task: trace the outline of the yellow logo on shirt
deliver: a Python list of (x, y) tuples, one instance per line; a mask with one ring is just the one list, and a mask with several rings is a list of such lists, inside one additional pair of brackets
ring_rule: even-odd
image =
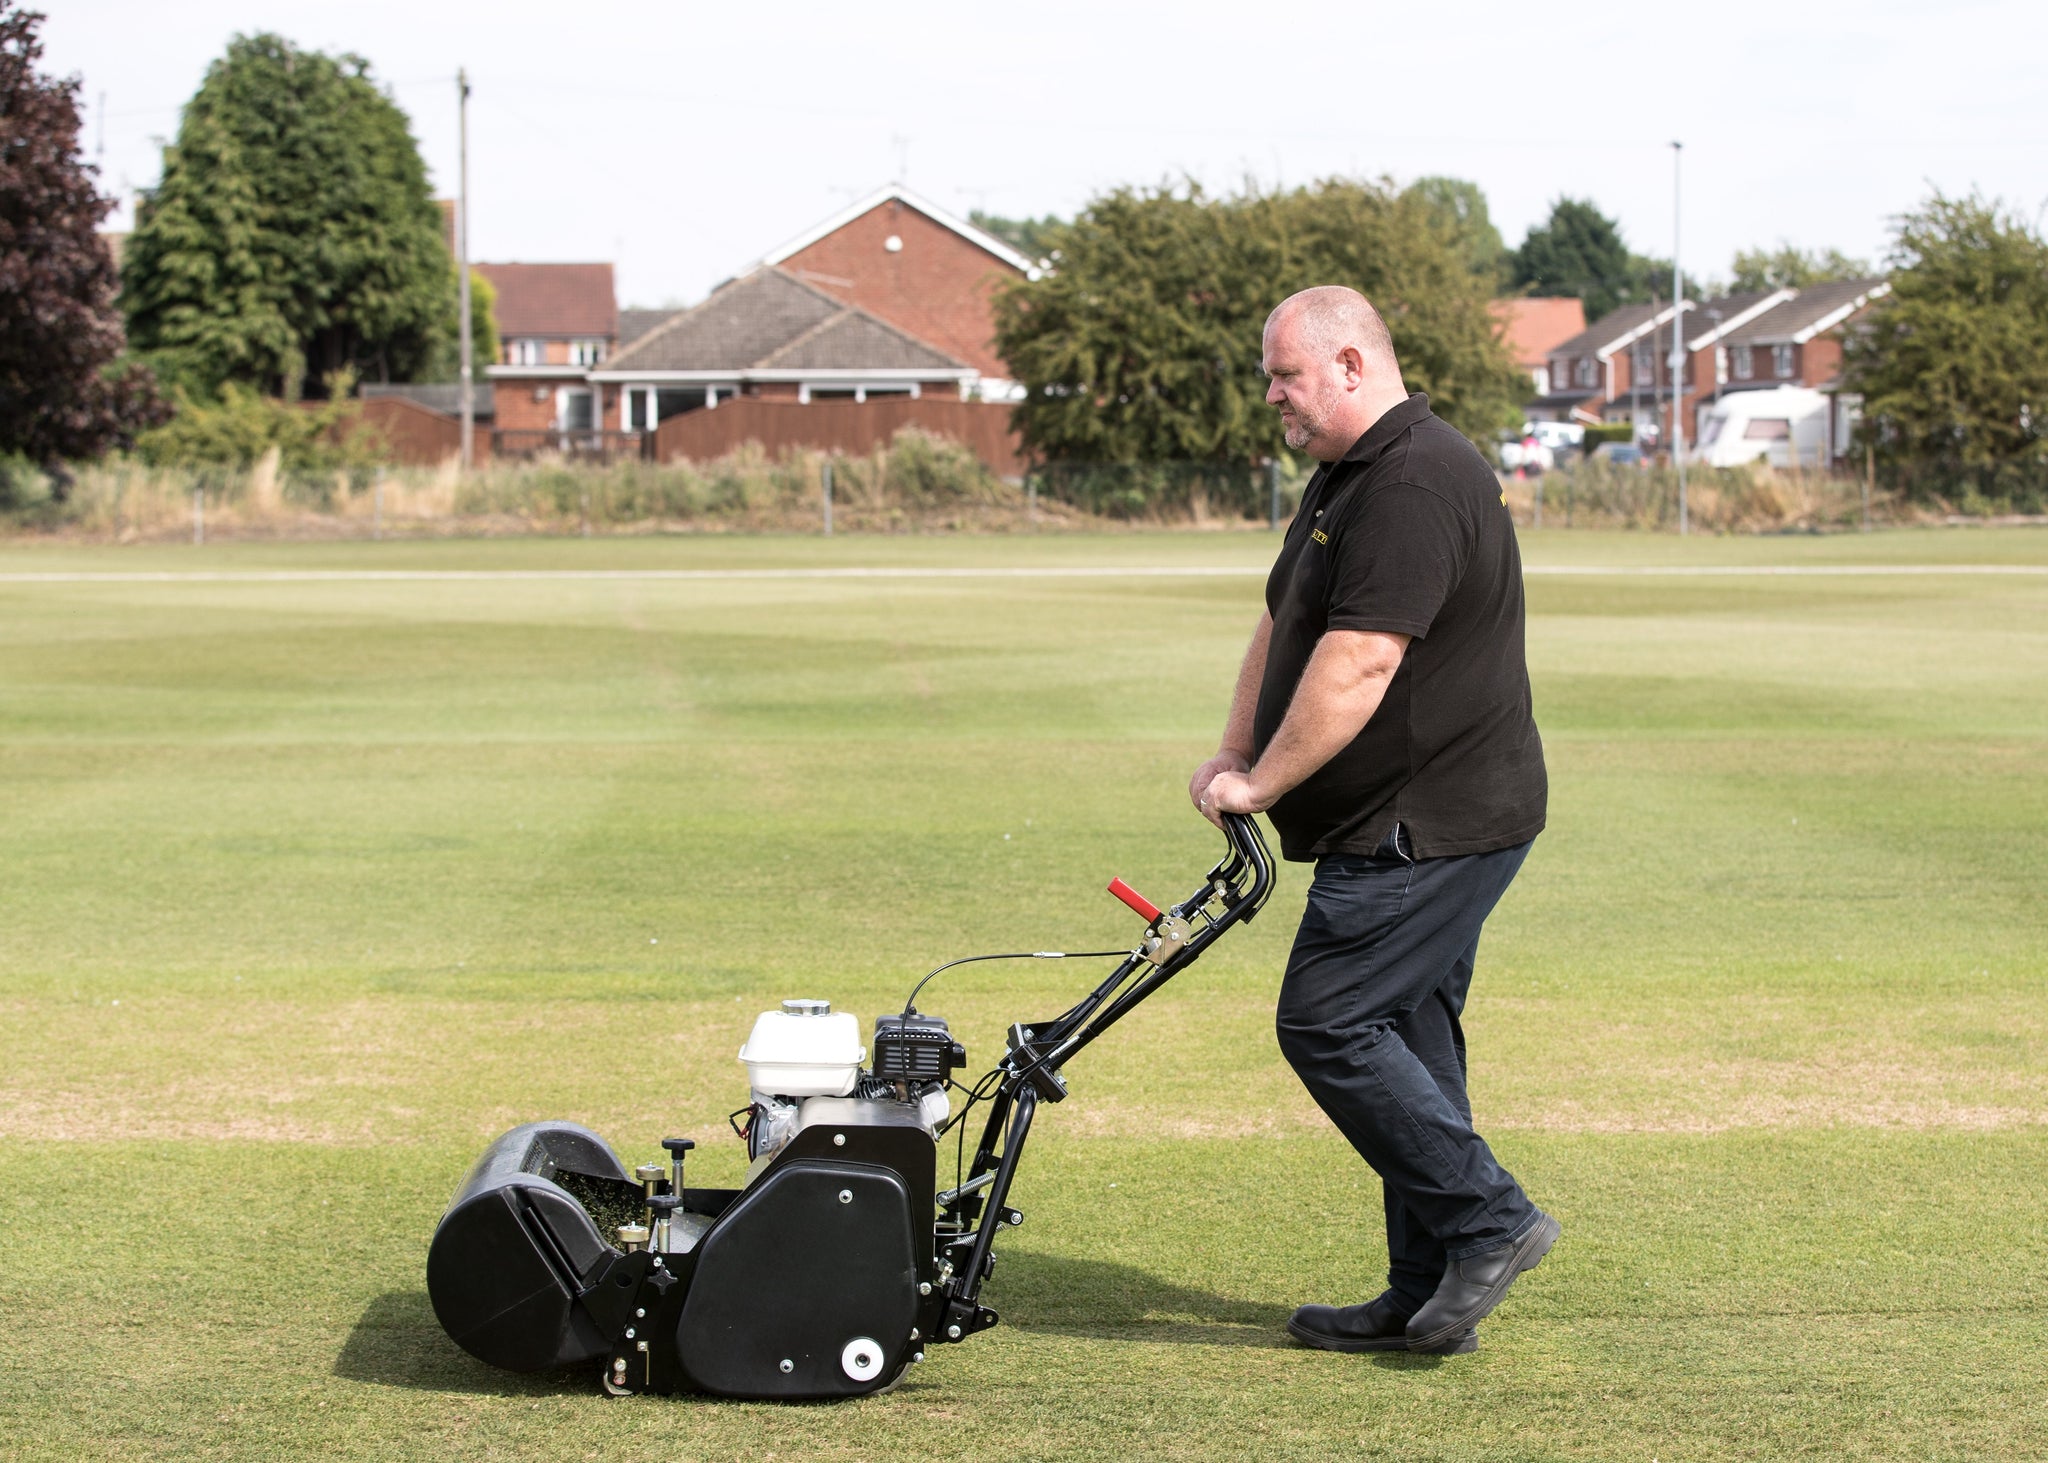
[(1328, 544), (1328, 537), (1326, 533), (1319, 529), (1314, 529), (1311, 534), (1312, 540), (1320, 544)]

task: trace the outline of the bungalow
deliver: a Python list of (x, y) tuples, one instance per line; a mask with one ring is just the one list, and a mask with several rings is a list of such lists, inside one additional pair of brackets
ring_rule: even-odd
[(668, 315), (586, 376), (593, 389), (602, 391), (606, 427), (629, 432), (650, 432), (662, 421), (739, 396), (777, 398), (803, 404), (828, 399), (863, 401), (884, 397), (969, 396), (980, 377), (978, 369), (784, 269), (768, 265), (721, 286), (697, 306)]

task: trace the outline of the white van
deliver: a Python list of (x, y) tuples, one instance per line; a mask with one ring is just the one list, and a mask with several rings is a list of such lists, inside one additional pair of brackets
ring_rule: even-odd
[(1715, 467), (1730, 467), (1761, 460), (1774, 467), (1825, 466), (1828, 398), (1818, 391), (1794, 385), (1775, 388), (1732, 393), (1699, 411), (1699, 441), (1688, 456), (1691, 461)]

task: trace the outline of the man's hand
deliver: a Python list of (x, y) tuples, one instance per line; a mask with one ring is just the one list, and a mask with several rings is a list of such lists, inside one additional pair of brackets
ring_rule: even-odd
[(1249, 770), (1249, 761), (1242, 753), (1225, 748), (1199, 767), (1191, 779), (1189, 787), (1190, 800), (1203, 815), (1220, 828), (1220, 815), (1212, 806), (1213, 800), (1208, 793), (1212, 784), (1222, 774), (1243, 774)]
[(1226, 771), (1217, 775), (1210, 783), (1201, 806), (1206, 817), (1221, 827), (1221, 815), (1225, 813), (1254, 814), (1266, 811), (1276, 799), (1260, 792), (1248, 772)]

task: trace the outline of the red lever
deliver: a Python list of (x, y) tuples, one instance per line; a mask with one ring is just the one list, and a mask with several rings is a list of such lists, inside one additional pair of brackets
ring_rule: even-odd
[(1119, 878), (1114, 878), (1107, 887), (1110, 893), (1149, 922), (1159, 919), (1161, 911)]

